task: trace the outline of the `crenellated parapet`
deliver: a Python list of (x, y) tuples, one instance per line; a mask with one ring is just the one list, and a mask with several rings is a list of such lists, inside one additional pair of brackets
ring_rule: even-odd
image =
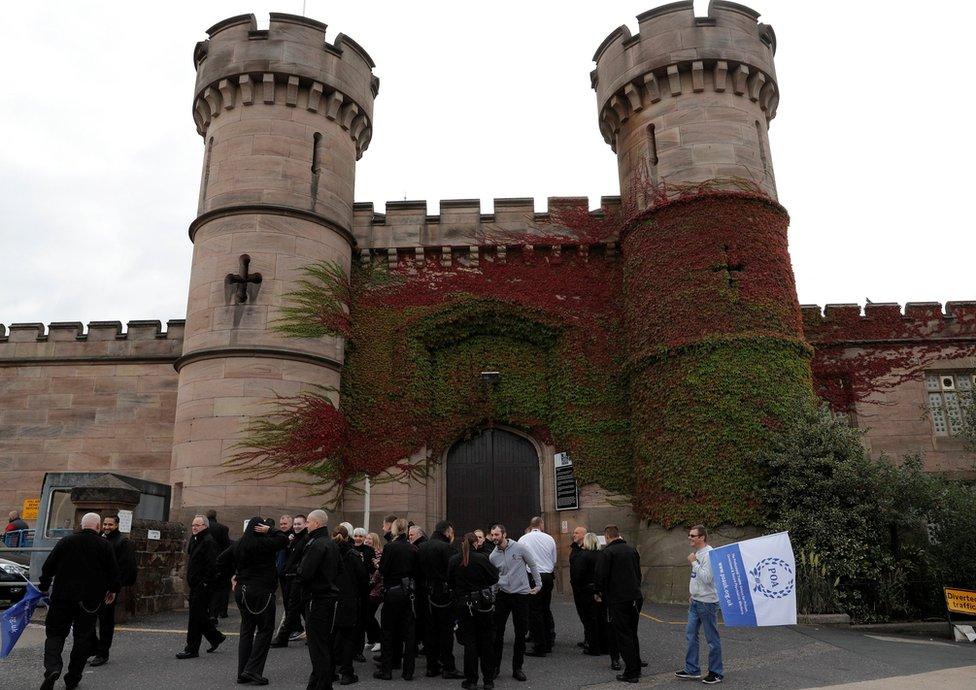
[(333, 44), (325, 41), (326, 25), (310, 18), (280, 13), (271, 13), (269, 30), (258, 30), (254, 14), (241, 15), (224, 20), (208, 29), (209, 39), (198, 43), (194, 51), (194, 62), (197, 72), (193, 111), (197, 131), (204, 137), (213, 120), (223, 113), (258, 103), (271, 104), (279, 103), (318, 114), (323, 118), (338, 123), (355, 143), (357, 159), (365, 151), (371, 138), (373, 101), (379, 90), (379, 79), (371, 73), (375, 65), (366, 51), (347, 35), (339, 34)]
[[(608, 217), (619, 213), (621, 199), (617, 196), (601, 197), (600, 208), (589, 210), (587, 197), (548, 197), (545, 211), (535, 212), (535, 201), (531, 198), (495, 198), (493, 213), (483, 213), (479, 199), (462, 199), (440, 200), (440, 214), (429, 214), (427, 201), (415, 200), (386, 202), (385, 212), (378, 212), (372, 203), (356, 203), (354, 209), (353, 235), (362, 254), (407, 251), (422, 247), (458, 247), (506, 244), (516, 245), (525, 244), (533, 237), (538, 237), (541, 244), (580, 244), (572, 239), (578, 232), (559, 223), (569, 215), (582, 222), (599, 223)], [(615, 242), (616, 236), (607, 240)]]
[(834, 345), (845, 346), (934, 342), (976, 342), (976, 301), (951, 301), (943, 304), (936, 302), (907, 303), (903, 307), (896, 303), (868, 303), (863, 309), (857, 304), (828, 304), (822, 311), (819, 305), (801, 305), (805, 338), (816, 348)]
[(622, 193), (626, 194), (646, 185), (654, 186), (663, 181), (688, 182), (739, 177), (752, 180), (775, 198), (775, 187), (766, 130), (778, 107), (779, 93), (773, 59), (777, 42), (772, 27), (758, 22), (759, 13), (736, 3), (712, 0), (706, 17), (695, 17), (693, 1), (666, 4), (638, 16), (639, 33), (634, 34), (624, 25), (613, 31), (596, 50), (591, 82), (597, 96), (599, 130), (619, 159)]
[(171, 362), (178, 358), (182, 349), (185, 322), (181, 320), (169, 320), (164, 331), (162, 322), (155, 320), (132, 320), (125, 325), (118, 321), (92, 321), (86, 327), (80, 322), (53, 322), (46, 326), (42, 323), (13, 323), (8, 328), (0, 323), (0, 366), (14, 366), (35, 363), (47, 364), (145, 362)]

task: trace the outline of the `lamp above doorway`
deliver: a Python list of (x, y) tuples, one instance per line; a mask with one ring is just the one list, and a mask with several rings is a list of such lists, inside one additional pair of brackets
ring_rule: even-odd
[(480, 373), (480, 377), (483, 382), (488, 385), (493, 385), (497, 384), (500, 378), (500, 371), (483, 371)]

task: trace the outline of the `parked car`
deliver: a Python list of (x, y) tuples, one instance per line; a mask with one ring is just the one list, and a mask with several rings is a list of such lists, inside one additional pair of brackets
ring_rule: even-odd
[(21, 600), (26, 592), (29, 571), (28, 567), (0, 557), (0, 609), (6, 609)]

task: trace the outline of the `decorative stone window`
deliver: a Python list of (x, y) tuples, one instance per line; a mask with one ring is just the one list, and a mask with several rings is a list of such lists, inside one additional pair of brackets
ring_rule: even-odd
[(927, 372), (925, 376), (928, 409), (932, 419), (934, 434), (938, 436), (951, 436), (960, 434), (963, 430), (965, 419), (971, 407), (976, 386), (976, 374), (970, 370), (944, 373)]

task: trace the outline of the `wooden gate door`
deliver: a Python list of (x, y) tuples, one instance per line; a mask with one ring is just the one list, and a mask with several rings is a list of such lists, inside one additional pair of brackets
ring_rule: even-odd
[(448, 452), (446, 469), (447, 483), (447, 518), (453, 522), (458, 537), (477, 528), (487, 530), (495, 523), (504, 524), (512, 536), (519, 537), (532, 517), (540, 514), (539, 461), (534, 446), (524, 438), (502, 429), (486, 429), (470, 439), (457, 442)]

